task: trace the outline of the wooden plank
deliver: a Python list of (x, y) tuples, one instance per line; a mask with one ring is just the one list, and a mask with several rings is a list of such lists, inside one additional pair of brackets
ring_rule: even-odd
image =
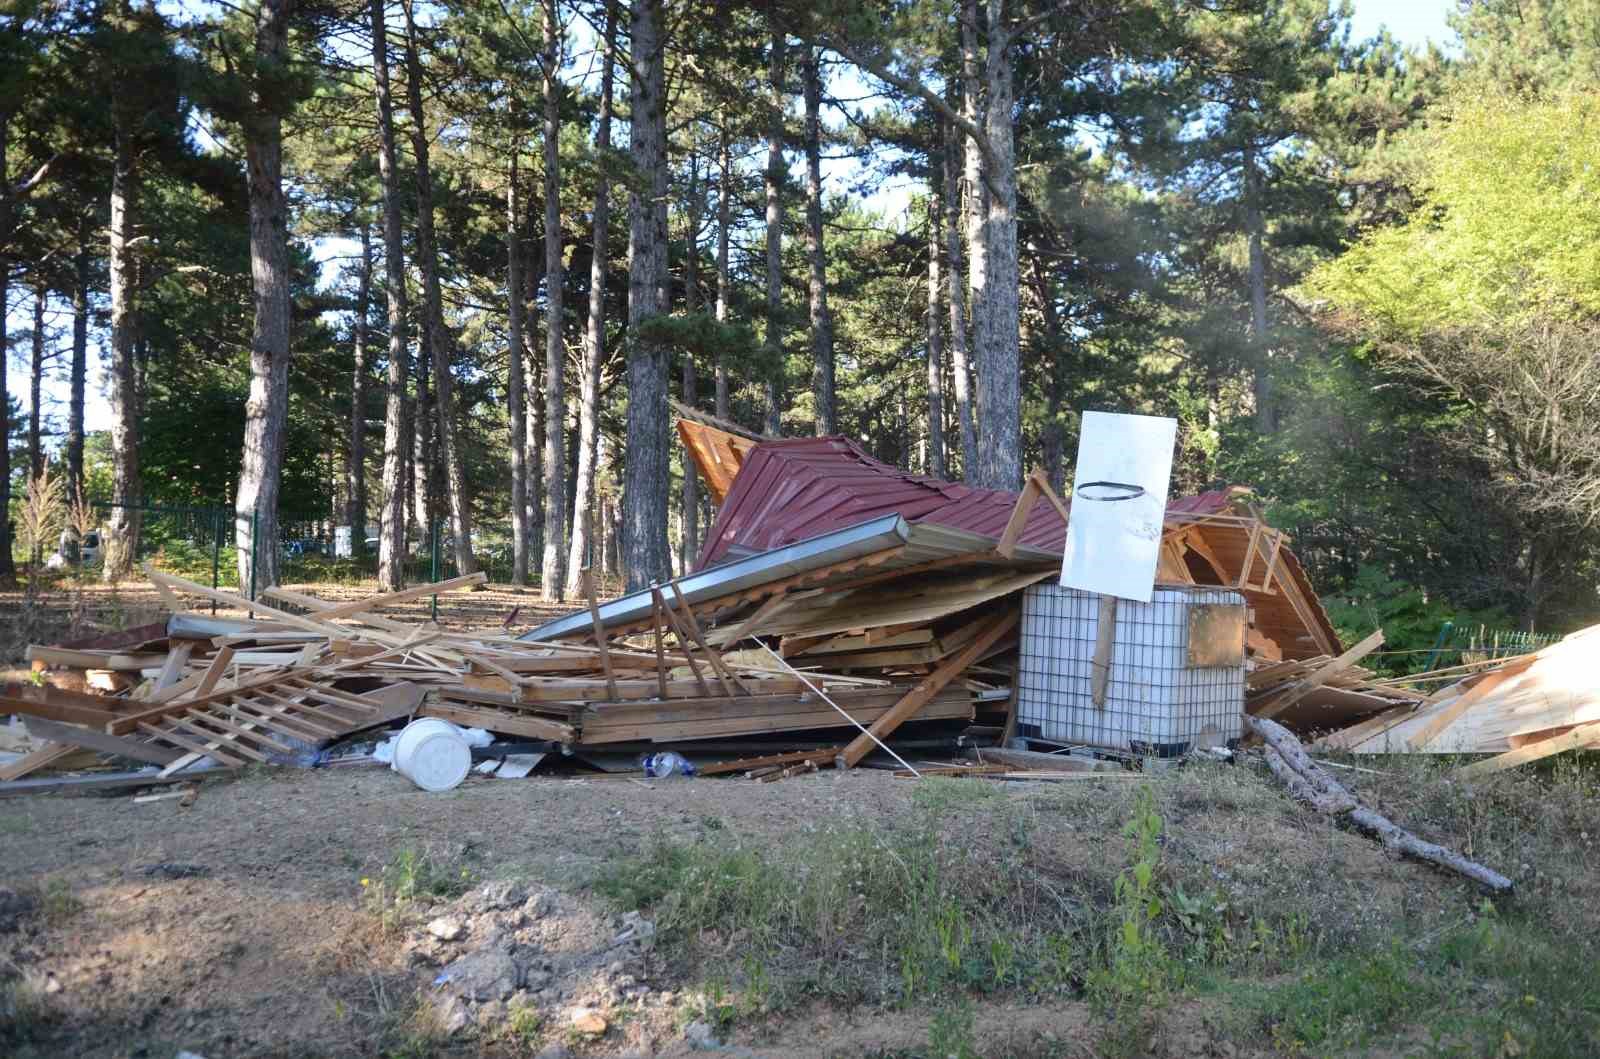
[(701, 686), (702, 694), (710, 696), (711, 692), (701, 673), (699, 666), (692, 652), (690, 637), (679, 621), (677, 616), (657, 586), (652, 586), (651, 590), (657, 609), (669, 624), (681, 647), (688, 665), (694, 678)]
[(0, 768), (0, 781), (9, 782), (20, 779), (32, 772), (78, 753), (80, 748), (74, 745), (60, 744), (48, 744)]
[(1252, 525), (1245, 549), (1243, 562), (1236, 581), (1233, 587), (1237, 589), (1243, 589), (1249, 584), (1248, 578), (1254, 563), (1258, 543), (1262, 530), (1262, 523), (1256, 520)]
[[(209, 757), (223, 765), (239, 767), (245, 764), (244, 760), (232, 756), (213, 746), (207, 746), (205, 742), (193, 742), (176, 732), (164, 729), (150, 723), (141, 721), (137, 727), (148, 734), (179, 747), (190, 753), (184, 757)], [(186, 759), (180, 756), (168, 769)]]
[(671, 585), (677, 605), (683, 612), (683, 618), (693, 638), (707, 658), (726, 691), (730, 694), (740, 691), (749, 691), (738, 678), (731, 673), (718, 652), (708, 644), (702, 628), (675, 581)]
[(1009, 606), (970, 644), (960, 652), (943, 663), (914, 687), (886, 714), (873, 723), (868, 732), (860, 734), (848, 745), (841, 756), (847, 765), (852, 767), (965, 669), (989, 646), (1018, 625), (1021, 607)]
[(1091, 699), (1095, 708), (1104, 708), (1112, 666), (1115, 641), (1114, 637), (1117, 614), (1117, 597), (1103, 593), (1099, 599), (1096, 629), (1096, 644), (1091, 661)]
[(751, 771), (755, 769), (777, 766), (781, 767), (813, 759), (819, 764), (831, 761), (840, 748), (832, 746), (814, 750), (780, 753), (721, 762), (705, 766), (697, 766), (696, 774), (700, 776), (710, 776)]
[(1187, 618), (1187, 665), (1198, 668), (1242, 666), (1245, 658), (1246, 632), (1246, 607), (1241, 605), (1203, 604), (1190, 607)]
[(1356, 645), (1304, 677), (1296, 684), (1259, 707), (1250, 711), (1251, 715), (1259, 718), (1270, 719), (1286, 710), (1312, 691), (1349, 669), (1384, 642), (1383, 630), (1379, 629)]
[(529, 715), (491, 709), (478, 708), (442, 702), (429, 702), (420, 706), (417, 711), (420, 716), (435, 717), (468, 727), (478, 727), (501, 733), (566, 743), (572, 742), (576, 736), (572, 726)]
[(393, 592), (371, 596), (354, 602), (332, 606), (325, 610), (318, 611), (317, 617), (326, 623), (343, 618), (352, 618), (382, 608), (428, 596), (447, 593), (459, 589), (487, 583), (487, 573), (477, 572), (434, 583), (419, 585)]
[(222, 717), (217, 716), (214, 707), (210, 711), (189, 710), (184, 719), (189, 722), (192, 729), (197, 722), (203, 721), (207, 725), (221, 730), (218, 735), (232, 735), (236, 737), (244, 737), (285, 754), (296, 754), (295, 749), (273, 739), (257, 729), (265, 725), (253, 724), (238, 725)]
[(1120, 762), (1095, 760), (1061, 754), (1050, 754), (1028, 751), (985, 747), (977, 750), (978, 759), (982, 762), (1002, 765), (1014, 770), (1041, 770), (1049, 772), (1093, 772), (1118, 773), (1127, 771)]
[(296, 740), (313, 744), (338, 737), (339, 733), (292, 714), (273, 711), (272, 707), (258, 706), (253, 709), (235, 704), (213, 704), (207, 708), (213, 714), (233, 719)]
[(652, 606), (653, 616), (652, 631), (657, 677), (660, 693), (660, 697), (664, 699), (668, 697), (666, 668), (664, 663), (663, 646), (663, 628), (660, 593), (652, 591)]
[(768, 619), (794, 605), (798, 598), (811, 595), (813, 593), (795, 593), (783, 592), (768, 598), (753, 612), (736, 626), (722, 635), (717, 629), (708, 634), (721, 645), (737, 644), (743, 640)]
[(1435, 739), (1474, 705), (1488, 697), (1493, 692), (1513, 678), (1521, 676), (1532, 662), (1514, 665), (1490, 672), (1481, 677), (1474, 686), (1431, 712), (1429, 719), (1407, 740), (1413, 749), (1420, 749)]
[[(578, 740), (580, 746), (640, 741), (677, 742), (816, 729), (843, 728), (852, 726), (840, 713), (823, 703), (800, 704), (786, 711), (746, 715), (705, 717), (679, 721), (658, 720), (603, 727), (582, 726)], [(918, 719), (971, 719), (973, 711), (970, 695), (964, 693), (935, 697), (918, 712)], [(869, 725), (888, 714), (894, 704), (867, 706), (841, 704), (849, 716), (862, 725)]]
[(63, 690), (46, 685), (38, 686), (11, 683), (0, 687), (0, 714), (15, 713), (41, 717), (62, 722), (101, 726), (115, 721), (120, 715), (112, 708), (127, 701)]
[(1008, 560), (1014, 557), (1016, 545), (1034, 505), (1040, 496), (1040, 492), (1037, 480), (1030, 474), (1014, 505), (1002, 534), (994, 550), (999, 555)]
[(601, 665), (607, 685), (612, 691), (611, 697), (615, 699), (615, 676), (611, 662), (605, 627), (600, 616), (591, 569), (585, 566), (580, 572), (583, 589), (591, 618), (591, 622)]
[[(163, 738), (171, 741), (174, 734), (187, 733), (199, 737), (210, 748), (219, 748), (226, 744), (228, 753), (238, 753), (253, 761), (264, 764), (269, 762), (269, 757), (260, 751), (239, 741), (235, 736), (210, 730), (201, 726), (194, 720), (186, 716), (171, 715), (162, 722), (169, 727), (161, 728)], [(212, 749), (205, 750), (208, 755), (212, 754)], [(197, 711), (190, 711), (191, 715)]]
[(225, 645), (217, 650), (196, 690), (196, 698), (203, 698), (213, 693), (218, 683), (222, 678), (232, 660), (234, 653), (234, 647)]
[(194, 647), (193, 641), (181, 641), (169, 651), (151, 690), (158, 693), (175, 685), (186, 668)]
[(1498, 772), (1570, 750), (1586, 749), (1600, 742), (1600, 722), (1592, 722), (1573, 727), (1561, 734), (1514, 749), (1483, 761), (1479, 761), (1456, 770), (1455, 774), (1464, 778)]
[[(110, 735), (92, 728), (82, 728), (40, 718), (32, 718), (25, 722), (30, 734), (56, 744), (72, 746), (116, 755), (151, 764), (165, 766), (180, 756), (177, 752), (168, 750), (135, 740)], [(0, 779), (11, 779), (16, 777), (0, 775)]]

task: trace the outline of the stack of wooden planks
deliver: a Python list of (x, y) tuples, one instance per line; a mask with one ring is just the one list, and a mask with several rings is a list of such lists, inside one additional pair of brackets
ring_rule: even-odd
[(1348, 729), (1326, 735), (1314, 746), (1363, 754), (1413, 753), (1493, 755), (1466, 765), (1458, 771), (1467, 776), (1490, 773), (1540, 760), (1565, 751), (1600, 747), (1600, 683), (1590, 653), (1600, 643), (1600, 625), (1581, 630), (1535, 653), (1465, 664), (1383, 683), (1386, 692), (1404, 685), (1413, 698)]

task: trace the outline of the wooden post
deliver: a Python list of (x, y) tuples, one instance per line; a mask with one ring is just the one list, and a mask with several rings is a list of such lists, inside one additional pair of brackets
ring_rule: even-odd
[(1091, 665), (1091, 697), (1095, 708), (1103, 708), (1107, 694), (1114, 649), (1114, 638), (1117, 610), (1117, 597), (1110, 595), (1100, 595), (1096, 631), (1096, 646)]
[(595, 638), (611, 701), (617, 701), (617, 691), (606, 638), (605, 629), (600, 617), (591, 569), (586, 566), (581, 569), (580, 575), (591, 618)]

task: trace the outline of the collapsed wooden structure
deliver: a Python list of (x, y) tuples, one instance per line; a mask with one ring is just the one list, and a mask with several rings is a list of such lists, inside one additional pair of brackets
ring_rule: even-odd
[[(461, 632), (395, 620), (383, 607), (480, 583), (480, 574), (340, 604), (277, 586), (253, 601), (146, 569), (173, 612), (168, 621), (101, 641), (28, 650), (35, 667), (71, 667), (103, 695), (24, 685), (0, 688), (0, 713), (20, 713), (44, 747), (0, 770), (0, 781), (15, 780), (86, 750), (157, 767), (162, 778), (188, 775), (197, 767), (314, 761), (335, 741), (417, 717), (433, 717), (574, 753), (640, 752), (664, 745), (696, 750), (710, 772), (738, 770), (767, 778), (883, 756), (904, 767), (894, 742), (928, 735), (945, 748), (1004, 745), (1011, 735), (1023, 592), (1059, 574), (1068, 509), (1037, 470), (1019, 495), (907, 474), (873, 459), (845, 437), (770, 441), (729, 432), (702, 416), (679, 421), (685, 445), (723, 501), (696, 568), (669, 582), (600, 602), (588, 577), (583, 607), (514, 639), (501, 630)], [(1434, 740), (1452, 726), (1490, 730), (1473, 705), (1514, 694), (1527, 722), (1494, 730), (1510, 752), (1533, 731), (1569, 740), (1588, 738), (1589, 711), (1534, 713), (1537, 688), (1524, 685), (1567, 657), (1557, 650), (1475, 674), (1446, 696), (1378, 680), (1358, 663), (1381, 642), (1381, 632), (1344, 652), (1284, 534), (1266, 524), (1244, 491), (1235, 488), (1173, 501), (1167, 513), (1157, 580), (1160, 585), (1228, 587), (1246, 599), (1247, 713), (1307, 733), (1331, 732), (1322, 745), (1362, 748), (1380, 737)], [(188, 596), (253, 613), (249, 621), (219, 621), (186, 611)], [(973, 774), (1011, 771), (990, 762)]]

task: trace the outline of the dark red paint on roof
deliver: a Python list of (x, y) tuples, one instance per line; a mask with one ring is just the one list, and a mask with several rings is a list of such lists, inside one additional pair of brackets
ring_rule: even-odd
[[(764, 551), (897, 512), (911, 523), (925, 522), (999, 538), (1019, 497), (1012, 491), (980, 489), (902, 471), (871, 457), (846, 436), (829, 436), (763, 442), (748, 454), (725, 499), (699, 560), (700, 568), (720, 562), (735, 548), (741, 553)], [(1020, 539), (1023, 544), (1058, 553), (1064, 548), (1066, 524), (1052, 504), (1045, 499), (1034, 506)], [(1214, 513), (1228, 510), (1229, 494), (1218, 490), (1172, 501), (1168, 509), (1176, 513)]]

